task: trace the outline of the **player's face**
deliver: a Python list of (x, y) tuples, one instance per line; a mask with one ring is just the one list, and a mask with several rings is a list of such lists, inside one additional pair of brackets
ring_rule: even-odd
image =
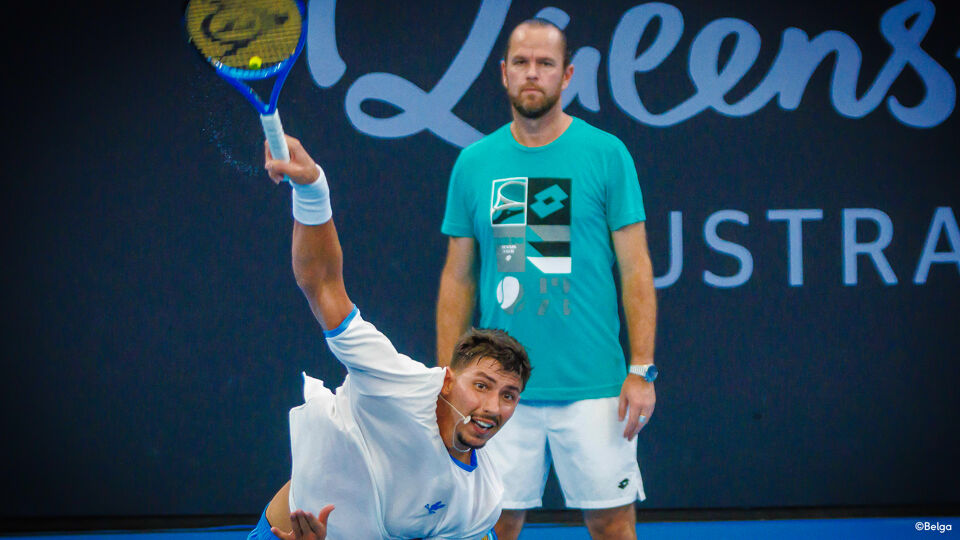
[(521, 116), (532, 119), (539, 118), (558, 105), (562, 92), (568, 85), (573, 72), (573, 65), (563, 68), (564, 50), (563, 39), (559, 31), (552, 27), (546, 26), (520, 25), (512, 34), (506, 60), (501, 61), (502, 81), (514, 110)]
[(471, 417), (469, 423), (455, 422), (453, 435), (459, 448), (481, 448), (502, 426), (513, 414), (519, 399), (521, 388), (521, 380), (517, 374), (503, 371), (499, 363), (489, 358), (483, 358), (456, 374), (450, 385), (447, 399), (462, 413)]

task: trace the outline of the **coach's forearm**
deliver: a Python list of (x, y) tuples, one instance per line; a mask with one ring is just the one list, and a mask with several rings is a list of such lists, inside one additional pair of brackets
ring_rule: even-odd
[(342, 251), (332, 218), (321, 225), (307, 225), (294, 221), (292, 248), (292, 262), (294, 275), (297, 283), (307, 299), (313, 313), (324, 329), (335, 328), (348, 316), (353, 306), (346, 293), (343, 278)]
[(437, 357), (438, 365), (443, 366), (449, 365), (455, 344), (459, 338), (470, 326), (475, 306), (476, 281), (471, 277), (455, 276), (445, 270), (441, 276), (440, 286), (437, 305)]
[(648, 364), (654, 362), (654, 352), (657, 308), (652, 266), (647, 243), (644, 222), (638, 222), (613, 232), (613, 238), (621, 279), (622, 299), (630, 348), (630, 364)]
[(655, 332), (656, 326), (656, 299), (652, 276), (652, 272), (644, 271), (641, 266), (627, 273), (621, 273), (622, 297), (631, 357), (630, 364), (647, 364), (654, 363)]
[(437, 361), (439, 366), (447, 366), (450, 362), (455, 345), (460, 336), (469, 328), (474, 314), (476, 287), (476, 280), (474, 264), (476, 260), (475, 241), (472, 237), (450, 237), (448, 241), (447, 254), (440, 282), (437, 307)]

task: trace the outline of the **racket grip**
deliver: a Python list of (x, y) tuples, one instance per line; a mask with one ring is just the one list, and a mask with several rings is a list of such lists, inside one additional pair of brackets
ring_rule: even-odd
[(289, 151), (286, 143), (278, 109), (271, 114), (267, 115), (260, 114), (261, 122), (268, 145), (273, 158), (284, 162), (289, 161)]

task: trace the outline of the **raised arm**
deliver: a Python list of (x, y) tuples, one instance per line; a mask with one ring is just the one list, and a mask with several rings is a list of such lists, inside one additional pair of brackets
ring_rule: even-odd
[(292, 246), (293, 271), (298, 285), (306, 297), (315, 316), (325, 330), (336, 328), (352, 311), (353, 305), (346, 293), (342, 269), (342, 251), (329, 208), (329, 192), (325, 176), (297, 139), (286, 136), (290, 157), (290, 162), (273, 160), (268, 147), (266, 151), (266, 168), (271, 179), (278, 183), (288, 176), (294, 191), (294, 222)]
[(474, 239), (467, 237), (451, 237), (449, 240), (447, 258), (442, 272), (439, 290), (436, 315), (437, 341), (437, 359), (439, 367), (449, 365), (455, 344), (459, 338), (470, 326), (474, 312), (476, 287)]

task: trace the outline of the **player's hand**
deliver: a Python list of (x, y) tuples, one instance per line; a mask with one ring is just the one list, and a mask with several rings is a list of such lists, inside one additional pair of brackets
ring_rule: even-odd
[(294, 511), (290, 516), (292, 531), (288, 533), (280, 530), (276, 527), (271, 527), (271, 532), (276, 536), (282, 540), (325, 540), (327, 527), (327, 522), (330, 514), (334, 509), (334, 505), (326, 505), (315, 517), (313, 514), (299, 510)]
[(628, 419), (623, 435), (628, 440), (632, 440), (649, 422), (655, 408), (656, 398), (654, 383), (646, 381), (643, 377), (633, 374), (628, 374), (622, 386), (619, 401), (619, 420)]
[(285, 174), (292, 181), (298, 184), (311, 184), (319, 178), (319, 172), (314, 161), (305, 150), (299, 140), (285, 134), (290, 158), (289, 162), (274, 160), (266, 140), (264, 144), (265, 150), (265, 167), (270, 178), (277, 184), (284, 180)]

